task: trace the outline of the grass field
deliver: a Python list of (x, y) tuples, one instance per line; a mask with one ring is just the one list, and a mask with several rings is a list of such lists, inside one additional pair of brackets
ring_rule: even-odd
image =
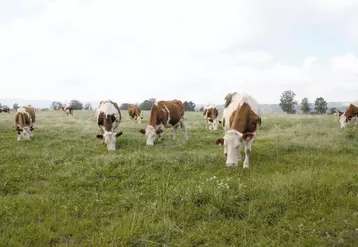
[(184, 144), (182, 130), (178, 131), (177, 141), (172, 141), (172, 130), (167, 130), (161, 143), (151, 147), (145, 146), (145, 137), (136, 130), (146, 123), (139, 124), (129, 121), (126, 112), (122, 112), (124, 120), (119, 129), (124, 133), (118, 138), (119, 150), (110, 153), (95, 137), (97, 133), (93, 112), (74, 112), (74, 116), (67, 116), (62, 112), (37, 112), (37, 121), (35, 125), (35, 139), (17, 144), (14, 126), (14, 112), (0, 115), (0, 246), (7, 246), (251, 246), (358, 246), (358, 130), (340, 129), (333, 116), (265, 115), (257, 138), (253, 146), (249, 170), (243, 170), (241, 161), (238, 168), (226, 168), (223, 148), (215, 145), (216, 138), (222, 137), (222, 130), (212, 131), (205, 129), (201, 113), (187, 113), (190, 143)]

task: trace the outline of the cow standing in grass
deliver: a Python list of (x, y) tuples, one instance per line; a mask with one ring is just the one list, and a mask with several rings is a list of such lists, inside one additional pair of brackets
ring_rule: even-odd
[(128, 113), (130, 117), (130, 118), (135, 120), (139, 123), (141, 123), (141, 121), (143, 118), (141, 115), (141, 110), (138, 105), (129, 105), (128, 108)]
[(65, 112), (68, 117), (69, 113), (71, 115), (73, 115), (73, 108), (70, 106), (61, 106), (60, 109), (61, 110)]
[(97, 109), (96, 114), (96, 122), (101, 134), (95, 136), (102, 141), (102, 143), (106, 144), (109, 151), (116, 150), (116, 138), (123, 134), (120, 132), (116, 133), (115, 131), (121, 121), (121, 115), (120, 110), (117, 104), (118, 103), (109, 100), (105, 101), (100, 101), (100, 105)]
[(181, 127), (184, 132), (184, 137), (185, 141), (188, 141), (188, 136), (184, 113), (184, 106), (181, 101), (177, 100), (170, 101), (159, 101), (153, 104), (151, 109), (147, 128), (138, 131), (143, 134), (147, 137), (146, 145), (153, 145), (157, 135), (159, 136), (159, 140), (161, 139), (165, 128), (173, 127), (173, 139), (176, 139), (176, 133), (178, 128)]
[(24, 139), (29, 140), (31, 136), (32, 137), (33, 137), (33, 133), (35, 120), (35, 112), (34, 108), (24, 106), (26, 107), (21, 107), (17, 109), (16, 115), (15, 118), (16, 130), (18, 135), (17, 137), (17, 141), (20, 141), (21, 137), (21, 132)]
[(224, 138), (217, 139), (216, 144), (224, 146), (224, 152), (227, 157), (226, 162), (226, 167), (236, 166), (241, 159), (241, 150), (244, 144), (245, 148), (245, 159), (243, 163), (244, 168), (249, 168), (249, 156), (251, 152), (254, 139), (261, 123), (261, 110), (257, 101), (249, 95), (245, 93), (239, 94), (240, 93), (235, 93), (230, 95), (229, 100), (225, 103), (226, 108), (225, 115), (225, 132)]
[(205, 108), (203, 112), (203, 116), (205, 117), (206, 121), (206, 128), (214, 130), (216, 130), (218, 129), (218, 125), (222, 123), (220, 122), (222, 121), (218, 120), (218, 116), (219, 114), (216, 106), (211, 104)]
[(357, 126), (358, 124), (358, 107), (352, 104), (350, 104), (346, 110), (340, 117), (340, 122), (341, 128), (344, 128), (348, 126), (349, 125), (353, 125), (353, 127)]

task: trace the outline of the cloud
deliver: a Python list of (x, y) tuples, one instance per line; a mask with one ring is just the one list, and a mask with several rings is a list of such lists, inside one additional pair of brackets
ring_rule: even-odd
[[(311, 96), (324, 92), (330, 100), (344, 99), (347, 86), (358, 90), (354, 83), (356, 79), (357, 58), (353, 52), (323, 59), (311, 52), (302, 55), (303, 59), (296, 63), (287, 64), (279, 60), (268, 44), (289, 45), (292, 34), (301, 30), (299, 25), (326, 25), (335, 28), (335, 22), (345, 25), (347, 31), (358, 27), (358, 23), (344, 21), (343, 17), (348, 12), (349, 18), (358, 5), (352, 1), (330, 1), (326, 4), (319, 0), (310, 1), (306, 0), (296, 5), (283, 0), (267, 1), (213, 1), (209, 0), (185, 1), (100, 1), (96, 0), (84, 1), (65, 0), (57, 1), (38, 1), (32, 5), (19, 1), (24, 4), (20, 15), (8, 14), (5, 21), (0, 21), (0, 32), (3, 37), (0, 41), (0, 79), (3, 83), (0, 97), (16, 97), (52, 100), (100, 100), (108, 98), (121, 102), (140, 102), (147, 98), (192, 100), (199, 103), (222, 103), (225, 95), (231, 91), (246, 91), (264, 103), (276, 103), (284, 89), (295, 89), (298, 97)], [(337, 94), (335, 87), (345, 84), (342, 94)], [(353, 37), (347, 33), (342, 38)], [(291, 48), (293, 54), (296, 47)]]

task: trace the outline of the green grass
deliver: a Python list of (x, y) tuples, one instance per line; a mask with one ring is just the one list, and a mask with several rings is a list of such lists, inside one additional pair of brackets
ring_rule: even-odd
[(145, 137), (136, 130), (146, 125), (131, 122), (123, 111), (124, 122), (120, 125), (123, 135), (118, 138), (119, 150), (110, 153), (95, 137), (97, 133), (93, 112), (74, 112), (74, 116), (67, 116), (62, 112), (37, 112), (34, 140), (17, 143), (14, 127), (14, 113), (0, 115), (0, 245), (7, 246), (234, 246), (357, 246), (358, 240), (358, 130), (341, 130), (332, 116), (302, 116), (264, 115), (262, 127), (253, 146), (249, 170), (243, 170), (241, 162), (238, 168), (227, 168), (222, 148), (215, 145), (216, 138), (222, 137), (222, 130), (212, 131), (205, 129), (201, 113), (187, 113), (190, 142), (184, 145), (182, 130), (178, 131), (177, 141), (172, 140), (172, 129), (167, 130), (161, 143), (151, 147), (145, 146)]

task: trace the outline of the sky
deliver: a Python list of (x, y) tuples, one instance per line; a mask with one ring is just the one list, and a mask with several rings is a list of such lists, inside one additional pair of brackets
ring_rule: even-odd
[(280, 96), (284, 90), (294, 90), (298, 101), (307, 96), (311, 103), (319, 96), (330, 102), (358, 100), (358, 14), (358, 0), (302, 0), (298, 1), (276, 0), (179, 0), (16, 0), (8, 1), (0, 0), (0, 100), (12, 98), (31, 100), (67, 101), (74, 99), (86, 102), (110, 99), (119, 102), (139, 103), (146, 99), (169, 100), (173, 99), (188, 100), (203, 104), (223, 104), (225, 95), (230, 92), (246, 92), (263, 104), (279, 102)]

